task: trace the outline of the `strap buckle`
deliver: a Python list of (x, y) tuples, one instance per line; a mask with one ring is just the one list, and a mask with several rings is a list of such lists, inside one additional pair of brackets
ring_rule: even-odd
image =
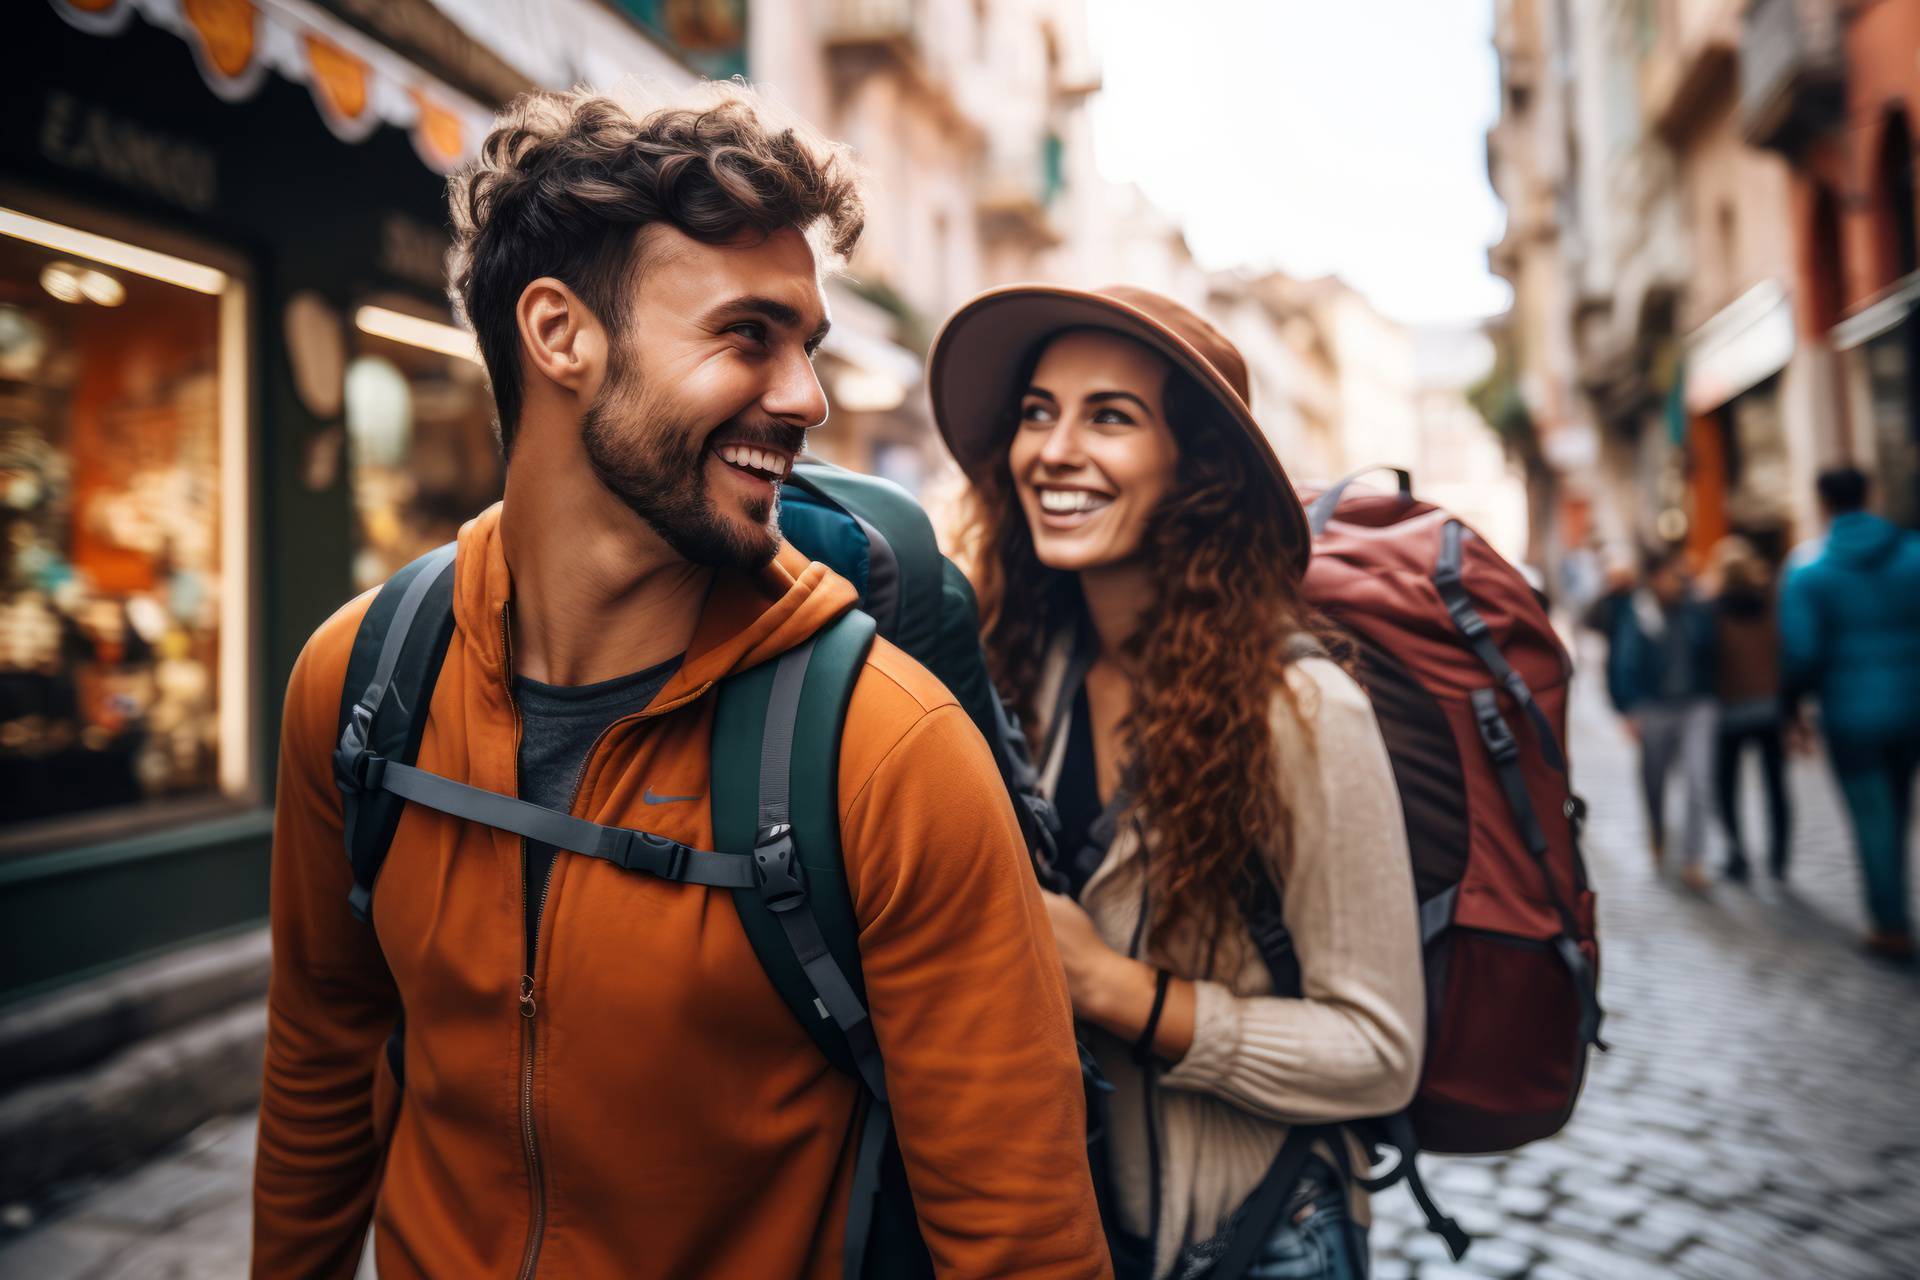
[(757, 835), (753, 855), (753, 871), (755, 883), (767, 908), (774, 913), (784, 913), (802, 905), (808, 893), (804, 870), (797, 858), (790, 824), (778, 823), (762, 829)]
[(1491, 690), (1477, 691), (1472, 700), (1476, 723), (1482, 741), (1496, 765), (1506, 765), (1518, 759), (1518, 745), (1510, 727), (1501, 713)]
[[(1490, 633), (1491, 628), (1464, 592), (1443, 590), (1443, 599), (1453, 624), (1470, 643)], [(1445, 585), (1459, 586), (1459, 579), (1456, 573)]]
[(336, 784), (341, 791), (350, 794), (380, 790), (383, 785), (385, 768), (388, 762), (386, 758), (369, 753), (363, 748), (350, 751), (344, 743), (334, 754), (333, 760)]
[(351, 793), (379, 789), (383, 775), (385, 760), (368, 752), (372, 712), (363, 702), (352, 707), (332, 759), (336, 784), (341, 791)]
[(671, 881), (679, 881), (684, 877), (688, 852), (686, 846), (653, 833), (622, 828), (609, 828), (615, 835), (609, 859), (625, 870), (637, 871)]
[(1600, 1028), (1605, 1016), (1597, 995), (1597, 985), (1593, 969), (1577, 941), (1571, 934), (1563, 932), (1554, 939), (1554, 947), (1571, 975), (1581, 1009), (1578, 1033), (1582, 1046), (1590, 1044), (1604, 1052), (1610, 1047), (1600, 1036)]

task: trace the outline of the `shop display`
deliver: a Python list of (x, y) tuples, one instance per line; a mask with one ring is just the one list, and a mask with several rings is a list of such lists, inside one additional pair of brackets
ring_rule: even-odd
[[(218, 792), (220, 748), (218, 725), (220, 473), (217, 382), (218, 300), (150, 279), (67, 263), (28, 243), (0, 240), (0, 798), (0, 840), (17, 835), (22, 823), (107, 812), (119, 806)], [(90, 283), (83, 291), (63, 287), (70, 278)]]
[(354, 578), (357, 590), (374, 587), (420, 554), (455, 537), (461, 524), (501, 497), (505, 471), (492, 426), (492, 401), (481, 369), (474, 361), (359, 331), (345, 378), (346, 434), (358, 528)]

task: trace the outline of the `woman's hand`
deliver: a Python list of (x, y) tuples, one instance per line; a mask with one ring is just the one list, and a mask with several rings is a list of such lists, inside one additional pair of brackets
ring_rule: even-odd
[[(1115, 951), (1100, 936), (1087, 912), (1073, 899), (1043, 890), (1041, 896), (1046, 906), (1076, 1016), (1131, 1042), (1141, 1036), (1151, 1016), (1158, 974), (1153, 967)], [(1171, 982), (1153, 1040), (1153, 1051), (1170, 1062), (1182, 1058), (1193, 1041), (1196, 999), (1192, 983), (1177, 978)]]
[(1088, 913), (1070, 897), (1042, 890), (1042, 896), (1065, 972), (1070, 996), (1076, 1015), (1091, 1020), (1098, 1020), (1116, 963), (1124, 964), (1127, 960), (1100, 937)]

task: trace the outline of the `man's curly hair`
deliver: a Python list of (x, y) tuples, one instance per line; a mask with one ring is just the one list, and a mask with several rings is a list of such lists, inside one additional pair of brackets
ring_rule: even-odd
[(864, 227), (864, 210), (854, 166), (846, 149), (782, 120), (749, 88), (732, 82), (710, 85), (699, 105), (665, 107), (639, 116), (611, 98), (582, 91), (529, 93), (501, 113), (475, 161), (449, 180), (449, 200), (454, 236), (449, 265), (452, 298), (474, 332), (491, 381), (502, 448), (509, 452), (523, 401), (515, 310), (525, 285), (545, 275), (567, 283), (614, 335), (624, 329), (631, 276), (641, 267), (640, 231), (664, 223), (701, 242), (720, 243), (792, 229), (819, 238), (839, 258), (850, 254)]

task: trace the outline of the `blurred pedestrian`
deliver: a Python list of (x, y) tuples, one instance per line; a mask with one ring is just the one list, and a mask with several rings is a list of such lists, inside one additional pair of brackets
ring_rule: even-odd
[(1750, 868), (1739, 820), (1740, 768), (1748, 749), (1758, 751), (1768, 804), (1768, 870), (1776, 881), (1785, 877), (1790, 839), (1790, 809), (1785, 780), (1784, 755), (1785, 724), (1780, 689), (1774, 568), (1745, 538), (1730, 535), (1715, 546), (1712, 559), (1717, 586), (1712, 597), (1715, 644), (1715, 693), (1719, 704), (1715, 777), (1719, 812), (1729, 842), (1725, 874), (1736, 882), (1748, 879)]
[(1636, 559), (1631, 551), (1615, 546), (1608, 546), (1601, 561), (1601, 571), (1597, 587), (1580, 614), (1581, 625), (1605, 637), (1610, 637), (1618, 611), (1631, 596), (1637, 584)]
[(1714, 627), (1711, 611), (1695, 594), (1680, 548), (1667, 547), (1647, 555), (1640, 584), (1611, 609), (1607, 671), (1609, 695), (1640, 745), (1642, 787), (1655, 866), (1665, 866), (1666, 843), (1665, 796), (1668, 777), (1677, 767), (1682, 778), (1683, 806), (1680, 879), (1691, 889), (1704, 892), (1709, 882), (1703, 866), (1712, 774), (1716, 712), (1714, 696)]
[(1920, 768), (1920, 536), (1865, 510), (1869, 484), (1863, 472), (1848, 466), (1828, 471), (1818, 478), (1818, 494), (1830, 527), (1824, 540), (1799, 549), (1790, 562), (1779, 607), (1783, 665), (1789, 699), (1809, 694), (1818, 699), (1820, 724), (1853, 826), (1871, 924), (1866, 947), (1875, 954), (1908, 961), (1916, 954), (1908, 907), (1908, 845), (1915, 775)]
[[(1105, 1141), (1095, 1149), (1112, 1201), (1106, 1227), (1120, 1277), (1204, 1275), (1227, 1250), (1252, 1196), (1289, 1151), (1289, 1119), (1339, 1121), (1395, 1113), (1412, 1098), (1422, 1062), (1424, 1002), (1413, 884), (1398, 792), (1371, 703), (1350, 674), (1307, 642), (1317, 627), (1297, 588), (1308, 540), (1301, 505), (1247, 409), (1243, 359), (1214, 327), (1171, 298), (1123, 286), (1092, 294), (1040, 287), (978, 299), (949, 322), (931, 358), (937, 422), (975, 485), (984, 538), (978, 572), (989, 657), (1012, 703), (1036, 729), (1044, 786), (1060, 812), (1062, 861), (1074, 894), (1045, 894), (1076, 1014), (1114, 1092)], [(1359, 1280), (1368, 1270), (1361, 1185), (1366, 1152), (1348, 1137), (1316, 1141), (1278, 1212), (1261, 1222), (1250, 1276)], [(1276, 893), (1300, 972), (1298, 997), (1282, 999), (1247, 921), (1249, 881)]]

